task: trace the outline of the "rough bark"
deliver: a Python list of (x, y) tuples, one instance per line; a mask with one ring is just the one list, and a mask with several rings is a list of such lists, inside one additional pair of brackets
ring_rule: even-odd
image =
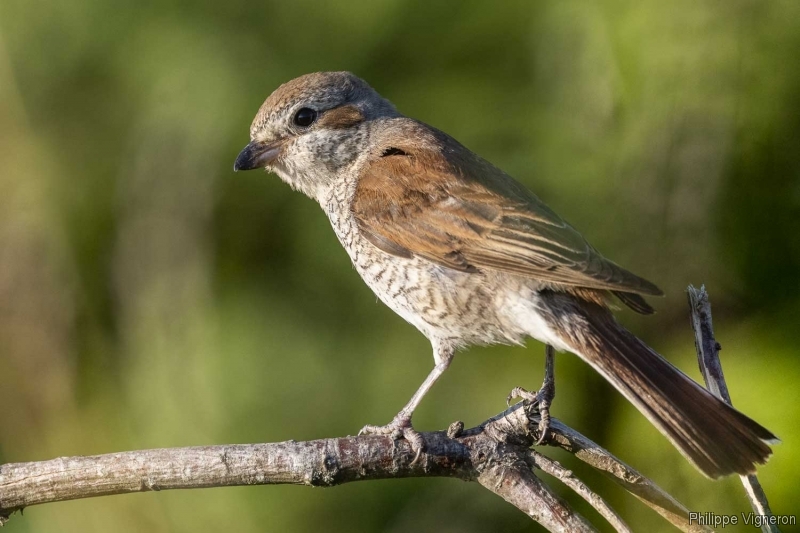
[[(540, 468), (568, 481), (571, 473), (530, 449), (537, 436), (539, 415), (535, 405), (520, 402), (477, 427), (464, 431), (460, 424), (454, 424), (448, 431), (423, 433), (427, 450), (415, 464), (412, 449), (405, 441), (376, 436), (348, 437), (299, 442), (210, 446), (133, 451), (94, 456), (61, 458), (48, 461), (0, 465), (0, 517), (7, 519), (11, 513), (37, 504), (98, 496), (158, 490), (265, 484), (293, 484), (327, 487), (355, 481), (407, 477), (453, 477), (478, 483), (497, 494), (551, 531), (594, 531), (592, 526), (558, 497), (535, 474)], [(584, 436), (553, 418), (549, 445), (561, 447), (592, 466), (601, 470), (683, 531), (701, 531), (705, 529), (689, 525), (688, 510), (652, 482)], [(582, 483), (578, 487), (572, 479), (566, 484), (573, 487), (620, 531), (627, 531), (627, 527), (603, 500)]]

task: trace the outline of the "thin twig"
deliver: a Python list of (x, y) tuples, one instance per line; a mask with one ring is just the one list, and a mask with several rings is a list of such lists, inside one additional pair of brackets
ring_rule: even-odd
[(585, 483), (575, 476), (573, 472), (565, 468), (559, 463), (533, 450), (529, 450), (529, 454), (530, 462), (536, 467), (550, 475), (558, 479), (589, 503), (600, 515), (604, 517), (615, 530), (620, 533), (631, 533), (630, 529), (624, 521), (608, 504), (603, 498), (589, 488)]
[(689, 510), (655, 483), (588, 438), (554, 418), (550, 427), (553, 435), (549, 444), (560, 447), (582, 461), (598, 470), (650, 507), (681, 531), (693, 533), (706, 533), (714, 531), (710, 528), (690, 521)]
[[(690, 285), (687, 289), (688, 298), (691, 314), (691, 321), (695, 336), (695, 342), (699, 366), (708, 390), (731, 406), (731, 399), (724, 376), (719, 356), (720, 345), (714, 338), (710, 301), (704, 285), (698, 290)], [(772, 513), (766, 496), (755, 474), (740, 476), (752, 508), (756, 514), (765, 517), (772, 517)], [(762, 520), (761, 530), (765, 533), (779, 533), (780, 529), (769, 520)]]
[(510, 455), (516, 459), (510, 461), (507, 456), (498, 461), (493, 461), (487, 468), (483, 469), (477, 479), (481, 485), (497, 494), (549, 530), (567, 533), (589, 533), (597, 531), (586, 519), (574, 511), (532, 472), (531, 466), (515, 453)]

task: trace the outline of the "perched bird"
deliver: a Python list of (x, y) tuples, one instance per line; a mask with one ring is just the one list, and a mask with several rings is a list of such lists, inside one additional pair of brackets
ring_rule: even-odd
[[(251, 141), (236, 158), (234, 170), (267, 169), (320, 204), (361, 277), (385, 304), (421, 331), (432, 342), (435, 367), (405, 407), (384, 427), (366, 426), (361, 432), (407, 438), (418, 452), (425, 444), (411, 425), (413, 411), (451, 362), (457, 349), (475, 344), (520, 343), (530, 336), (558, 350), (575, 353), (594, 368), (643, 413), (693, 465), (708, 477), (749, 473), (770, 457), (774, 434), (709, 393), (616, 322), (608, 307), (613, 296), (637, 312), (648, 314), (653, 311), (642, 295), (661, 295), (659, 288), (601, 256), (582, 236), (525, 187), (441, 131), (404, 115), (360, 78), (345, 72), (310, 73), (280, 86), (263, 103), (250, 128)], [(516, 394), (548, 404), (553, 389), (547, 383), (538, 394)]]

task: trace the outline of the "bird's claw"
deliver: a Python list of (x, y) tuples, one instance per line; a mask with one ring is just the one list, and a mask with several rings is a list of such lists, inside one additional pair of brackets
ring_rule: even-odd
[(547, 439), (551, 420), (549, 408), (554, 397), (554, 388), (546, 382), (537, 392), (531, 392), (521, 387), (514, 388), (509, 394), (507, 398), (507, 406), (510, 406), (511, 401), (516, 398), (521, 398), (524, 403), (532, 404), (536, 404), (540, 415), (540, 420), (538, 426), (539, 437), (535, 444), (540, 445)]
[(389, 424), (382, 426), (366, 425), (359, 431), (358, 435), (378, 435), (389, 436), (394, 440), (398, 440), (404, 438), (410, 445), (415, 454), (414, 459), (410, 465), (416, 464), (425, 448), (425, 443), (421, 434), (412, 427), (410, 416), (400, 413)]

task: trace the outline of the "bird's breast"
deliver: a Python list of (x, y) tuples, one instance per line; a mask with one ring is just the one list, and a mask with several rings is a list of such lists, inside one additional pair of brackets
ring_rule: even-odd
[(356, 270), (381, 301), (432, 340), (445, 340), (456, 346), (475, 344), (508, 343), (519, 343), (526, 335), (506, 314), (509, 294), (512, 299), (524, 298), (527, 289), (512, 279), (500, 279), (494, 275), (461, 272), (437, 265), (419, 257), (404, 258), (392, 255), (377, 248), (363, 236), (354, 217), (350, 211), (346, 194), (338, 196), (334, 193), (325, 208), (337, 237), (348, 253)]

